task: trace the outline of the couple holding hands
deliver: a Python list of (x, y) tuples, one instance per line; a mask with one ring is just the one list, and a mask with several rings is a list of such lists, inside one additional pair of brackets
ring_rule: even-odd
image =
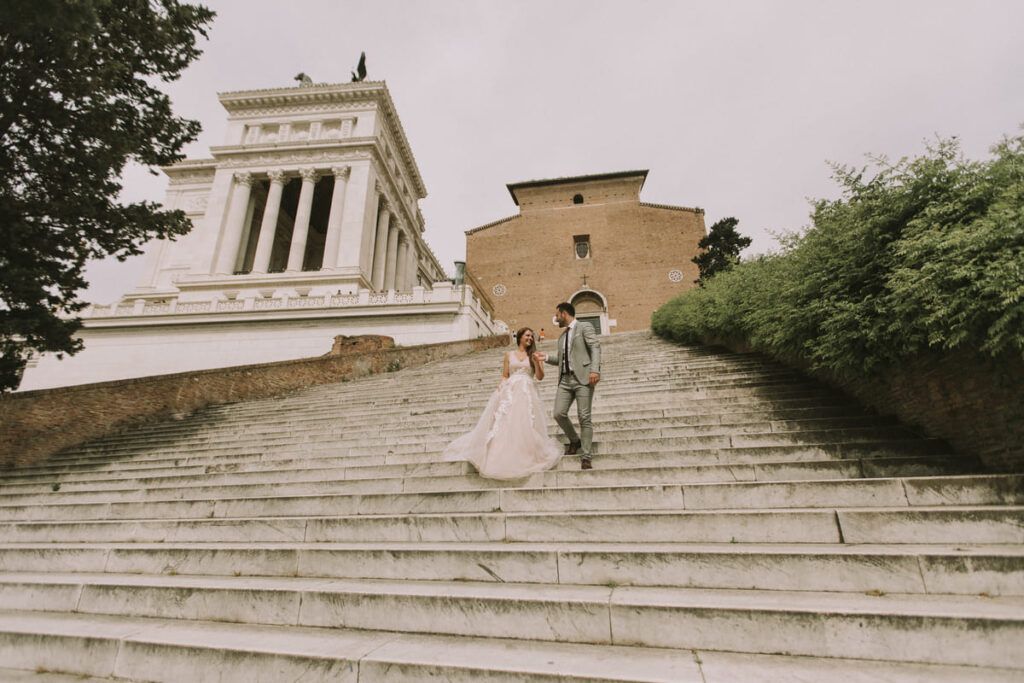
[[(559, 351), (553, 357), (536, 350), (536, 339), (533, 330), (525, 327), (515, 332), (516, 349), (505, 353), (501, 380), (474, 428), (451, 443), (444, 451), (444, 461), (470, 461), (483, 477), (506, 480), (519, 479), (553, 467), (563, 455), (581, 454), (581, 469), (592, 469), (592, 442), (591, 405), (594, 390), (600, 379), (600, 342), (594, 328), (589, 324), (576, 321), (574, 307), (569, 303), (561, 303), (556, 306), (555, 320), (560, 328), (567, 328), (557, 342)], [(546, 414), (535, 383), (544, 378), (544, 364), (558, 366), (559, 378), (554, 407), (554, 418), (570, 443), (564, 448), (548, 435)], [(577, 406), (580, 431), (579, 436), (567, 414), (574, 400)]]

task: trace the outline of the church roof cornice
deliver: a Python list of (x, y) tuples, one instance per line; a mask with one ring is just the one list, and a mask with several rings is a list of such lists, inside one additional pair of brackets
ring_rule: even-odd
[(640, 190), (642, 188), (649, 171), (645, 169), (606, 173), (532, 180), (511, 183), (506, 186), (515, 203), (519, 206), (519, 201), (516, 195), (517, 190), (527, 189), (548, 186), (574, 184), (631, 178), (636, 177), (641, 179)]
[(465, 234), (469, 235), (498, 225), (507, 222), (520, 218), (522, 214), (515, 214), (477, 227), (466, 231)]
[(229, 114), (240, 114), (250, 110), (286, 106), (321, 105), (327, 103), (338, 103), (373, 102), (383, 111), (392, 131), (392, 136), (404, 156), (408, 159), (412, 180), (420, 196), (426, 196), (427, 192), (415, 158), (385, 81), (364, 81), (348, 83), (319, 83), (307, 86), (262, 89), (224, 92), (218, 94), (219, 101)]
[(644, 202), (640, 202), (640, 206), (645, 207), (670, 210), (687, 212), (702, 215), (705, 213), (704, 209), (699, 207), (688, 207), (656, 203)]

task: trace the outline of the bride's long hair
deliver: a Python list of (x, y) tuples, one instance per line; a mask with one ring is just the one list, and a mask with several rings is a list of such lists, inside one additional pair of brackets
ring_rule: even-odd
[(530, 327), (523, 327), (518, 330), (515, 335), (515, 342), (518, 350), (520, 346), (520, 341), (524, 333), (528, 331), (532, 333), (531, 341), (529, 345), (525, 350), (533, 373), (535, 374), (537, 369), (535, 365), (533, 354), (536, 350), (536, 334)]

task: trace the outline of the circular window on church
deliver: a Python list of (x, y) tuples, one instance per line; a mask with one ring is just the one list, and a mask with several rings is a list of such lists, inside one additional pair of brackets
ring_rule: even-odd
[(495, 285), (492, 289), (493, 294), (496, 296), (501, 297), (507, 294), (507, 289), (505, 285), (500, 283)]
[(669, 271), (668, 276), (669, 280), (674, 283), (678, 283), (682, 281), (683, 277), (683, 273), (678, 269), (673, 269)]

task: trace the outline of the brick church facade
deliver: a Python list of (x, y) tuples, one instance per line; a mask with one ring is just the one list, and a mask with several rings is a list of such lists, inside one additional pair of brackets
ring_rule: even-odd
[(698, 242), (706, 234), (702, 209), (646, 203), (639, 198), (648, 171), (642, 170), (515, 183), (507, 185), (519, 214), (467, 231), (466, 270), (493, 301), (494, 317), (514, 329), (525, 326), (544, 328), (548, 339), (558, 334), (551, 321), (555, 303), (568, 300), (577, 308), (577, 317), (594, 325), (604, 334), (648, 328), (652, 312), (672, 297), (694, 286), (698, 272), (691, 260), (699, 251)]

